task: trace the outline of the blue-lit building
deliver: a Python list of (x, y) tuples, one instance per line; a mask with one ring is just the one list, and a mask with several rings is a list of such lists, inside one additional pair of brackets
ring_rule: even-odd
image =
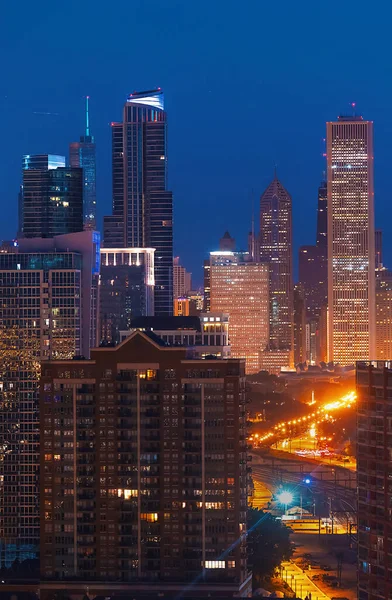
[(96, 147), (94, 137), (90, 133), (88, 104), (89, 96), (86, 99), (86, 125), (85, 134), (80, 137), (80, 141), (71, 143), (69, 148), (70, 166), (83, 169), (83, 215), (84, 229), (96, 230)]
[(38, 387), (42, 369), (48, 359), (71, 359), (75, 356), (89, 356), (90, 348), (97, 345), (97, 314), (99, 267), (99, 234), (90, 230), (51, 238), (22, 238), (18, 245), (0, 253), (0, 295), (2, 299), (0, 307), (0, 446), (2, 453), (0, 463), (0, 567), (10, 567), (16, 559), (20, 561), (37, 557), (40, 531), (38, 481), (39, 477), (39, 423), (51, 418), (48, 414), (38, 414)]
[(160, 316), (171, 315), (173, 311), (173, 238), (172, 219), (173, 207), (172, 192), (167, 190), (167, 119), (164, 107), (164, 96), (160, 89), (130, 94), (124, 106), (122, 123), (112, 123), (112, 166), (113, 188), (113, 210), (111, 216), (104, 217), (104, 232), (103, 247), (108, 248), (155, 248), (155, 290), (154, 294), (155, 314)]
[[(47, 171), (52, 169), (56, 169), (59, 167), (66, 167), (65, 156), (48, 154), (34, 155), (27, 154), (22, 157), (22, 171), (29, 170)], [(18, 199), (18, 230), (17, 237), (23, 237), (23, 232), (24, 209), (23, 188), (24, 190), (23, 184), (21, 184)]]

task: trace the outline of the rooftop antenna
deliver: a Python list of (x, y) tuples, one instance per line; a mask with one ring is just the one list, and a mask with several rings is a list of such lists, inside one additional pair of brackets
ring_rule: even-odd
[(86, 96), (86, 137), (90, 135), (89, 124), (89, 96)]
[(277, 174), (277, 163), (275, 163), (274, 168), (274, 179), (278, 180), (276, 179), (278, 179)]
[(353, 115), (355, 118), (356, 114), (355, 110), (356, 108), (356, 104), (357, 103), (353, 102), (352, 101), (351, 106), (353, 110)]

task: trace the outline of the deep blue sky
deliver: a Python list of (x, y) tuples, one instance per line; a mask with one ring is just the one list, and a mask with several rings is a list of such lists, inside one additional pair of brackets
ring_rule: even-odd
[[(160, 86), (164, 89), (169, 121), (169, 178), (175, 204), (175, 251), (200, 283), (202, 261), (207, 251), (216, 248), (219, 238), (227, 228), (243, 247), (250, 226), (252, 189), (258, 213), (258, 198), (272, 177), (275, 162), (278, 166), (278, 175), (293, 197), (295, 255), (299, 245), (314, 242), (318, 183), (323, 169), (322, 153), (325, 123), (348, 109), (353, 100), (364, 117), (375, 121), (376, 224), (384, 228), (385, 263), (392, 267), (391, 185), (392, 93), (390, 30), (392, 10), (388, 1), (322, 1), (208, 0), (69, 0), (65, 2), (21, 0), (3, 3), (0, 27), (1, 75), (0, 105), (2, 118), (0, 155), (1, 204), (0, 239), (15, 236), (21, 155), (25, 153), (67, 153), (68, 142), (77, 140), (83, 129), (83, 95), (91, 95), (91, 126), (97, 142), (99, 222), (111, 211), (110, 121), (119, 120), (127, 92)], [(37, 112), (58, 113), (40, 116)]]

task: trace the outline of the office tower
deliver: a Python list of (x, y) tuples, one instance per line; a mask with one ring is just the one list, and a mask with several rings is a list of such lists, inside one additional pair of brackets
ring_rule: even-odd
[(61, 360), (82, 355), (88, 357), (90, 347), (96, 344), (96, 321), (97, 311), (99, 238), (97, 232), (82, 232), (48, 239), (20, 239), (18, 248), (0, 255), (0, 362), (0, 445), (3, 451), (0, 463), (0, 529), (1, 533), (0, 566), (10, 567), (15, 558), (21, 561), (37, 557), (39, 538), (39, 512), (38, 501), (39, 431), (38, 390), (42, 361), (53, 358)]
[(353, 364), (357, 360), (363, 360), (375, 357), (375, 268), (374, 199), (373, 170), (373, 123), (358, 116), (340, 116), (337, 121), (327, 123), (328, 208), (328, 275), (329, 339), (330, 360), (343, 365)]
[(59, 167), (46, 170), (27, 169), (23, 171), (23, 238), (50, 238), (60, 235), (79, 232), (83, 230), (83, 190), (82, 169), (63, 167)]
[(391, 479), (391, 456), (392, 452), (391, 435), (391, 405), (392, 363), (388, 361), (364, 361), (357, 364), (357, 459), (358, 493), (358, 600), (370, 600), (389, 599), (392, 594), (392, 583), (390, 575), (390, 567), (392, 560), (392, 551), (390, 543)]
[(210, 252), (210, 310), (216, 312), (222, 312), (230, 314), (230, 332), (231, 354), (234, 358), (246, 358), (246, 373), (257, 373), (260, 369), (260, 353), (266, 346), (268, 342), (269, 324), (269, 269), (267, 264), (248, 262), (244, 259), (249, 257), (241, 253), (226, 251)]
[(221, 239), (220, 238), (219, 245), (219, 250), (224, 251), (229, 251), (234, 252), (236, 248), (236, 243), (235, 239), (231, 237), (228, 231), (226, 231)]
[(85, 229), (96, 230), (96, 147), (94, 137), (90, 134), (89, 117), (89, 98), (87, 95), (86, 100), (86, 125), (85, 134), (80, 137), (80, 141), (71, 143), (69, 148), (70, 166), (83, 169), (83, 221)]
[(285, 364), (293, 362), (293, 293), (292, 270), (292, 203), (290, 195), (280, 182), (276, 176), (261, 196), (260, 203), (260, 261), (269, 263), (270, 323), (269, 340), (268, 349), (273, 351), (277, 350), (284, 351), (287, 356)]
[(327, 190), (327, 181), (324, 179), (321, 183), (318, 190), (318, 200), (317, 223), (317, 227), (316, 244), (319, 248), (323, 248), (325, 256), (327, 259), (328, 241), (328, 236), (327, 232), (328, 230), (327, 205), (328, 201)]
[(306, 311), (305, 296), (303, 288), (300, 284), (294, 285), (294, 303), (293, 301), (294, 309), (294, 364), (297, 365), (306, 361)]
[(179, 257), (174, 257), (173, 262), (173, 296), (174, 300), (186, 297), (188, 293), (192, 288), (191, 281), (191, 274), (182, 266), (181, 266)]
[[(65, 156), (45, 154), (47, 155), (24, 155), (22, 159), (22, 171), (30, 169), (45, 171), (67, 166), (65, 165)], [(23, 236), (23, 224), (24, 220), (23, 211), (23, 183), (21, 184), (18, 196), (18, 228), (17, 237), (19, 238)]]
[(203, 308), (204, 312), (208, 312), (210, 309), (210, 276), (211, 264), (210, 259), (204, 259), (203, 264), (204, 295)]
[(375, 268), (377, 269), (382, 268), (383, 263), (382, 246), (382, 230), (375, 230)]
[(105, 248), (101, 250), (100, 287), (100, 297), (99, 324), (100, 340), (103, 343), (117, 344), (120, 340), (120, 331), (130, 328), (131, 320), (136, 317), (154, 314), (154, 256), (155, 250), (151, 248), (123, 248), (117, 249)]
[[(146, 584), (154, 584), (156, 589), (176, 595), (189, 583), (195, 596), (217, 594), (246, 596), (251, 590), (251, 579), (246, 563), (247, 462), (245, 378), (244, 362), (239, 360), (188, 360), (186, 348), (165, 347), (154, 333), (136, 331), (114, 348), (92, 349), (90, 361), (48, 362), (41, 382), (41, 473), (41, 576), (47, 580), (59, 579), (62, 590), (78, 579), (83, 593), (90, 581), (99, 581), (104, 596), (120, 587), (123, 593), (146, 589)], [(64, 470), (64, 481), (56, 475), (59, 463)], [(63, 426), (58, 427), (56, 419), (63, 420)], [(57, 536), (56, 525), (63, 533)]]
[(167, 190), (167, 124), (163, 92), (159, 89), (150, 91), (130, 94), (125, 104), (122, 123), (112, 123), (113, 214), (104, 218), (104, 248), (155, 248), (155, 315), (171, 315), (173, 311), (173, 244), (172, 215), (173, 208), (172, 193)]

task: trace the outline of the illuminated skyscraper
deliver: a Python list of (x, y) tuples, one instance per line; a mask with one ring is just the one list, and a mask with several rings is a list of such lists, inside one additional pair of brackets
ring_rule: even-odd
[(48, 168), (47, 170), (30, 168), (23, 170), (23, 217), (22, 238), (51, 238), (55, 236), (83, 231), (83, 190), (82, 169), (66, 167)]
[(85, 134), (80, 137), (80, 141), (71, 143), (69, 148), (70, 162), (70, 167), (78, 167), (83, 169), (83, 215), (84, 229), (96, 230), (96, 147), (94, 137), (90, 134), (88, 105), (89, 97), (86, 97), (86, 125)]
[(185, 269), (180, 263), (180, 257), (174, 257), (173, 262), (173, 294), (174, 300), (185, 297), (192, 288), (191, 282), (191, 278), (192, 274)]
[(89, 357), (89, 348), (96, 345), (97, 302), (99, 267), (99, 233), (90, 231), (49, 238), (20, 239), (20, 246), (0, 254), (0, 368), (0, 527), (1, 534), (0, 566), (10, 567), (15, 559), (22, 561), (37, 557), (39, 538), (38, 474), (39, 464), (39, 436), (38, 389), (42, 362), (50, 358), (61, 360), (83, 355)]
[[(59, 167), (65, 167), (66, 165), (64, 156), (58, 155), (44, 154), (46, 155), (24, 155), (22, 161), (22, 171), (34, 169), (40, 171), (45, 171), (58, 168)], [(17, 237), (19, 238), (23, 237), (24, 215), (23, 185), (23, 179), (18, 196), (18, 228)]]
[(328, 209), (328, 273), (329, 359), (344, 365), (353, 364), (357, 360), (373, 359), (375, 355), (375, 242), (374, 219), (373, 152), (373, 123), (358, 116), (342, 117), (335, 122), (327, 122)]
[(155, 248), (155, 315), (171, 315), (173, 311), (173, 269), (172, 192), (167, 190), (167, 124), (163, 92), (159, 89), (150, 91), (130, 94), (125, 103), (122, 123), (112, 123), (112, 166), (113, 188), (113, 214), (104, 218), (104, 248), (110, 248)]
[(290, 195), (277, 178), (276, 173), (274, 178), (262, 195), (260, 201), (260, 261), (269, 263), (270, 293), (270, 315), (269, 350), (287, 350), (289, 363), (293, 361), (293, 292), (292, 269), (292, 203)]
[(229, 313), (230, 317), (229, 326), (229, 334), (231, 346), (231, 355), (236, 358), (246, 358), (246, 373), (257, 373), (260, 369), (260, 355), (268, 343), (269, 323), (269, 269), (267, 264), (246, 261), (241, 253), (225, 251), (210, 252), (210, 311)]

